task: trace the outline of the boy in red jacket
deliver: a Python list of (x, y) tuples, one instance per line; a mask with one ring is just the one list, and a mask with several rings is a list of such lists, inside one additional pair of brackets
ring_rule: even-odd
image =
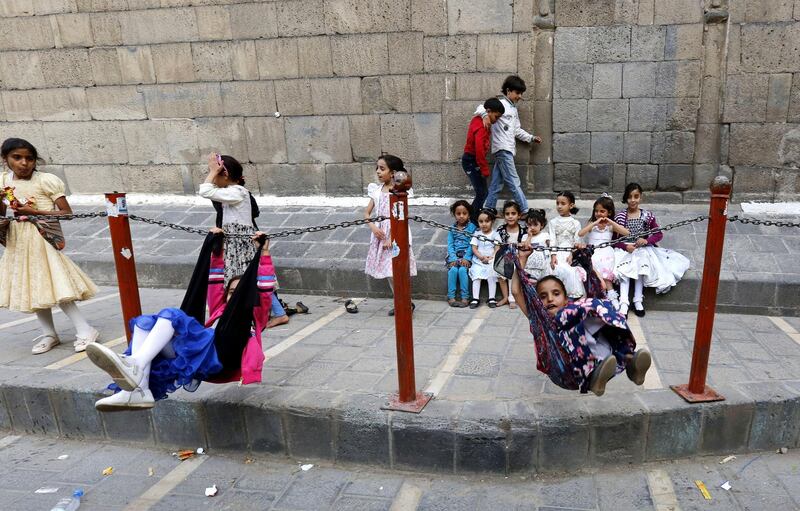
[(472, 203), (473, 216), (472, 221), (477, 225), (477, 217), (488, 194), (486, 179), (490, 174), (490, 168), (486, 158), (491, 146), (491, 137), (490, 126), (496, 122), (505, 112), (505, 108), (500, 100), (496, 98), (489, 98), (483, 105), (486, 112), (486, 116), (490, 123), (489, 127), (485, 126), (483, 118), (479, 115), (472, 118), (468, 128), (467, 138), (462, 159), (462, 166), (475, 191), (476, 195)]

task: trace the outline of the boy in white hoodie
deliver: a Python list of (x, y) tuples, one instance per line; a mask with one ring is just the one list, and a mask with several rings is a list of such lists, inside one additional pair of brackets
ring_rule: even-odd
[(502, 95), (498, 96), (506, 111), (495, 124), (491, 124), (487, 116), (483, 105), (479, 105), (474, 114), (482, 116), (487, 127), (491, 125), (492, 137), (492, 152), (495, 160), (487, 197), (484, 204), (486, 208), (495, 210), (498, 196), (503, 187), (504, 182), (512, 192), (514, 200), (519, 204), (525, 213), (528, 209), (528, 204), (521, 188), (521, 183), (515, 166), (514, 157), (516, 153), (516, 139), (529, 143), (532, 141), (536, 143), (541, 143), (541, 138), (533, 135), (522, 129), (516, 105), (521, 99), (526, 89), (526, 85), (523, 79), (515, 75), (510, 75), (505, 80), (502, 86)]

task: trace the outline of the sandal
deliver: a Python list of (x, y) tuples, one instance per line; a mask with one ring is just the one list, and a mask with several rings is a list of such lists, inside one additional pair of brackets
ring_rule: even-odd
[(489, 308), (496, 308), (497, 306), (497, 300), (494, 298), (490, 298), (489, 300), (488, 298), (487, 304)]
[[(357, 305), (353, 300), (348, 299), (344, 304), (345, 309), (349, 313), (354, 314), (359, 312)], [(297, 304), (300, 305), (300, 303)]]
[(36, 342), (32, 348), (32, 354), (42, 354), (48, 352), (60, 343), (60, 341), (57, 336), (47, 334), (36, 337), (34, 340)]
[(479, 307), (480, 301), (477, 299), (471, 299), (469, 303), (469, 308), (471, 309), (475, 309)]
[(73, 344), (74, 350), (77, 354), (78, 353), (85, 351), (87, 345), (97, 340), (99, 336), (99, 332), (94, 328), (89, 335), (85, 337), (76, 336), (76, 339)]
[(296, 304), (296, 308), (298, 313), (306, 314), (309, 312), (309, 308), (306, 306), (301, 302), (297, 302)]
[(453, 308), (457, 308), (460, 307), (460, 302), (454, 299), (448, 299), (448, 305)]

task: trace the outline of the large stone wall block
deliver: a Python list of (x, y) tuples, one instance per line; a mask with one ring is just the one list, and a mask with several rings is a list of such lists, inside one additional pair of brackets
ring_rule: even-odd
[(505, 0), (483, 0), (479, 2), (471, 0), (447, 0), (448, 16), (448, 34), (471, 33), (505, 33), (512, 32), (513, 14), (513, 3)]
[(423, 32), (426, 36), (435, 35), (444, 35), (448, 34), (448, 25), (447, 0), (411, 0), (411, 18), (412, 30)]
[(381, 152), (381, 133), (380, 116), (376, 115), (362, 115), (360, 116), (349, 116), (350, 135), (353, 157), (356, 161), (365, 162), (374, 161)]
[(692, 165), (661, 165), (659, 168), (657, 189), (661, 191), (683, 191), (691, 188), (693, 183), (694, 170)]
[(736, 123), (731, 125), (730, 134), (729, 165), (734, 166), (740, 165), (758, 167), (770, 167), (774, 168), (782, 166), (779, 149), (784, 136), (797, 127), (797, 124), (785, 124), (781, 123), (769, 124), (747, 123)]
[(334, 74), (342, 76), (358, 76), (381, 75), (388, 73), (389, 69), (388, 43), (386, 34), (360, 34), (358, 35), (349, 35), (335, 36), (331, 38), (333, 67)]
[(553, 106), (552, 102), (546, 101), (534, 101), (533, 135), (538, 135), (541, 139), (541, 143), (531, 145), (532, 162), (536, 164), (552, 164), (552, 153), (553, 131)]
[(273, 83), (268, 81), (251, 81), (247, 82), (226, 82), (220, 84), (220, 91), (224, 116), (260, 116), (273, 115), (276, 110), (275, 92)]
[(424, 56), (424, 68), (426, 72), (476, 72), (477, 60), (477, 35), (459, 35), (445, 37), (426, 37), (423, 42)]
[(5, 17), (14, 17), (29, 16), (35, 13), (33, 2), (33, 0), (6, 0), (0, 4), (0, 16)]
[(226, 82), (234, 79), (233, 69), (231, 64), (233, 59), (232, 56), (231, 44), (227, 41), (220, 42), (204, 42), (192, 43), (192, 58), (195, 76), (199, 81), (215, 81)]
[(73, 88), (51, 89), (42, 89), (29, 91), (30, 102), (32, 109), (32, 115), (35, 120), (50, 121), (83, 121), (91, 119), (88, 109), (88, 104), (85, 89), (78, 87)]
[(327, 163), (352, 162), (352, 155), (348, 121), (346, 117), (330, 116), (316, 116), (312, 117), (286, 118), (286, 139), (292, 141), (288, 146), (289, 162), (294, 163)]
[(796, 72), (800, 67), (800, 24), (796, 23), (780, 24), (772, 24), (752, 23), (741, 26), (741, 67), (743, 72), (770, 73)]
[(247, 149), (247, 141), (244, 122), (243, 118), (218, 117), (194, 119), (191, 123), (197, 143), (198, 154), (194, 159), (190, 159), (184, 163), (194, 163), (211, 153), (217, 151), (239, 157), (246, 161)]
[(151, 45), (150, 49), (158, 83), (170, 83), (191, 82), (195, 81), (194, 65), (192, 55), (192, 48), (190, 43), (178, 43), (174, 44)]
[(535, 43), (535, 35), (531, 32), (517, 34), (518, 38), (517, 49), (517, 75), (521, 77), (528, 85), (530, 92), (528, 92), (529, 97), (535, 96), (535, 83), (537, 79), (537, 75), (541, 76), (541, 70), (537, 68), (536, 62)]
[(557, 26), (588, 26), (611, 25), (614, 21), (615, 10), (616, 4), (615, 0), (559, 0), (556, 5), (555, 14)]
[(333, 76), (333, 65), (330, 39), (326, 36), (317, 36), (313, 37), (297, 38), (299, 63), (299, 75), (305, 77), (326, 77)]
[(655, 0), (654, 23), (658, 25), (668, 25), (690, 23), (703, 23), (703, 2), (696, 0)]
[(390, 114), (381, 116), (382, 151), (392, 154), (402, 155), (403, 159), (410, 161), (439, 161), (442, 156), (442, 116), (438, 114), (421, 114)]
[(778, 169), (775, 173), (775, 201), (791, 201), (796, 200), (798, 192), (800, 194), (800, 171), (797, 169)]
[(720, 126), (716, 124), (698, 123), (696, 127), (696, 132), (695, 163), (719, 163), (721, 156), (721, 149), (720, 145), (721, 131)]
[(648, 165), (628, 164), (626, 180), (628, 183), (635, 182), (641, 185), (644, 191), (651, 191), (655, 190), (658, 182), (659, 169), (657, 165)]
[(267, 38), (274, 38), (278, 37), (278, 19), (276, 9), (276, 3), (268, 2), (258, 2), (254, 3), (245, 3), (226, 6), (229, 18), (231, 38), (239, 40), (245, 40)]
[(565, 99), (552, 101), (552, 111), (553, 121), (552, 128), (554, 132), (580, 132), (587, 131), (587, 122), (588, 100), (582, 99)]
[(254, 41), (234, 41), (229, 44), (231, 55), (231, 67), (232, 75), (234, 80), (254, 80), (259, 79), (259, 74), (258, 61), (255, 43)]
[(223, 115), (222, 99), (220, 92), (220, 83), (195, 83), (193, 84), (183, 84), (148, 86), (143, 86), (139, 89), (144, 93), (147, 112), (149, 118), (184, 118), (211, 117)]
[(622, 62), (626, 61), (630, 58), (631, 50), (631, 27), (624, 25), (609, 27), (596, 27), (591, 31), (587, 51), (587, 60), (592, 63), (615, 62)]
[(713, 180), (716, 176), (721, 175), (720, 166), (716, 164), (695, 164), (693, 171), (692, 188), (695, 190), (699, 190), (707, 193)]
[(651, 150), (651, 133), (647, 132), (626, 132), (624, 135), (624, 154), (623, 161), (630, 163), (649, 163)]
[(357, 196), (362, 194), (362, 176), (360, 163), (352, 164), (329, 164), (325, 165), (325, 175), (326, 195), (333, 196)]
[(501, 87), (503, 82), (508, 75), (505, 73), (462, 73), (455, 76), (455, 88), (456, 94), (454, 99), (463, 100), (474, 100), (482, 102), (489, 98), (497, 96), (501, 93)]
[(183, 193), (184, 191), (182, 167), (178, 165), (130, 165), (122, 168), (122, 179), (123, 189), (128, 192), (137, 193), (151, 193), (155, 188), (161, 193)]
[(590, 64), (560, 64), (556, 63), (554, 67), (553, 74), (553, 98), (580, 98), (587, 99), (591, 98), (593, 78), (593, 66)]
[(700, 104), (700, 98), (671, 98), (667, 101), (666, 120), (666, 129), (679, 131), (684, 130), (695, 130), (698, 122), (698, 115)]
[(622, 68), (622, 64), (610, 64), (597, 64), (594, 67), (592, 98), (610, 98), (617, 99), (622, 97), (622, 85), (623, 81)]
[(623, 161), (624, 149), (624, 144), (623, 133), (619, 132), (593, 132), (591, 138), (591, 157), (590, 161), (593, 163), (615, 163)]
[(595, 192), (611, 190), (614, 170), (614, 165), (605, 164), (601, 165), (591, 164), (581, 164), (580, 191), (595, 191)]
[(767, 122), (786, 122), (788, 118), (789, 109), (791, 97), (792, 81), (792, 74), (784, 73), (769, 76), (769, 89), (767, 102), (766, 119)]
[(193, 8), (174, 8), (172, 9), (153, 9), (122, 12), (119, 16), (122, 43), (128, 45), (165, 43), (170, 42), (188, 42), (198, 40), (199, 35), (195, 13)]
[(653, 133), (651, 159), (652, 163), (689, 163), (693, 162), (695, 136), (695, 132), (675, 131), (668, 131), (666, 132)]
[[(414, 182), (414, 189), (419, 193), (452, 196), (461, 194), (470, 189), (469, 181), (459, 163), (415, 163), (411, 169)], [(364, 184), (375, 181), (375, 167), (372, 163), (368, 181), (365, 177)]]
[(774, 175), (775, 169), (763, 167), (751, 167), (743, 165), (734, 167), (733, 182), (733, 195), (736, 200), (741, 200), (749, 194), (770, 194), (774, 193)]
[(401, 75), (397, 76), (367, 77), (360, 81), (360, 97), (363, 102), (364, 113), (406, 113), (412, 111), (410, 80), (409, 76)]
[(424, 56), (423, 42), (424, 34), (421, 32), (403, 32), (399, 33), (389, 33), (387, 36), (388, 40), (389, 60), (389, 73), (394, 74), (422, 73), (423, 69), (423, 54)]
[(326, 34), (323, 0), (298, 0), (289, 2), (277, 2), (279, 36), (286, 37), (312, 35)]
[(554, 57), (556, 62), (563, 63), (574, 62), (585, 63), (587, 60), (587, 52), (589, 41), (589, 37), (592, 30), (590, 27), (558, 27), (555, 32), (554, 49)]
[(527, 189), (529, 194), (533, 193), (550, 194), (554, 189), (554, 165), (550, 164), (544, 164), (540, 165), (533, 165), (527, 172)]
[(686, 60), (701, 59), (704, 53), (703, 42), (703, 25), (699, 23), (694, 24), (678, 25), (671, 25), (666, 27), (666, 36), (664, 56), (666, 60)]
[(580, 189), (581, 175), (581, 165), (577, 164), (569, 164), (562, 163), (554, 165), (554, 173), (553, 190), (576, 190)]
[(94, 193), (104, 193), (110, 190), (124, 190), (122, 172), (123, 167), (118, 165), (64, 165), (64, 171), (65, 177), (71, 189), (85, 194)]
[(313, 106), (311, 94), (311, 85), (310, 80), (304, 79), (298, 79), (294, 80), (276, 80), (274, 84), (278, 111), (283, 115), (311, 115), (313, 112)]
[(512, 33), (510, 34), (482, 34), (478, 36), (477, 51), (477, 67), (478, 71), (499, 72), (516, 73), (517, 69), (518, 45), (518, 36)]
[(4, 112), (4, 120), (11, 121), (33, 121), (33, 108), (31, 102), (31, 91), (2, 91), (2, 109)]
[(744, 6), (745, 21), (749, 23), (760, 22), (782, 22), (792, 19), (793, 12), (797, 16), (797, 2), (792, 0), (761, 0), (757, 2), (743, 2)]
[(557, 163), (584, 163), (590, 161), (591, 141), (591, 133), (565, 133), (563, 134), (555, 134), (553, 137), (553, 161)]
[(800, 129), (793, 129), (784, 135), (779, 146), (778, 153), (779, 161), (783, 166), (797, 169), (800, 168)]
[(460, 160), (463, 153), (466, 137), (467, 127), (473, 116), (476, 104), (472, 101), (445, 101), (443, 105), (442, 118), (442, 125), (444, 145), (444, 150), (443, 159), (447, 161), (453, 161)]
[(45, 123), (39, 122), (10, 122), (6, 123), (0, 123), (0, 141), (10, 137), (14, 137), (26, 139), (36, 147), (38, 151), (47, 156), (48, 161), (54, 163), (57, 161), (50, 151), (49, 146), (48, 135), (44, 132), (43, 127)]
[(293, 78), (299, 76), (298, 44), (297, 39), (291, 38), (282, 38), (278, 39), (260, 40), (255, 42), (258, 64), (259, 76), (263, 79), (286, 78)]
[(288, 159), (288, 154), (284, 126), (284, 118), (266, 117), (251, 117), (244, 120), (249, 160), (256, 163), (286, 163)]
[(339, 34), (373, 32), (384, 32), (407, 31), (411, 29), (411, 0), (396, 1), (388, 0), (326, 0), (324, 4), (325, 23), (330, 32)]
[(631, 59), (635, 61), (659, 61), (664, 59), (666, 40), (666, 28), (662, 26), (646, 25), (632, 27), (631, 44)]
[(44, 75), (42, 71), (40, 53), (16, 51), (0, 52), (0, 69), (14, 69), (15, 73), (0, 73), (0, 88), (5, 89), (26, 89), (44, 87), (46, 83)]
[[(47, 153), (51, 161), (66, 164), (94, 164), (127, 163), (127, 155), (120, 148), (125, 147), (124, 137), (120, 123), (114, 122), (49, 122), (43, 124), (44, 136), (47, 140)], [(92, 151), (86, 151), (90, 146)]]
[(118, 47), (117, 50), (118, 63), (120, 72), (121, 84), (150, 84), (156, 82), (156, 76), (150, 47), (141, 47), (129, 46), (127, 47)]
[[(343, 114), (362, 114), (361, 82), (360, 78), (331, 78), (329, 79), (316, 79), (310, 80), (311, 86), (311, 96), (314, 115)], [(410, 94), (407, 102), (410, 110)]]
[(761, 74), (745, 74), (727, 76), (724, 106), (723, 121), (727, 123), (738, 122), (764, 122), (766, 118), (766, 113), (769, 90), (769, 75)]
[(632, 98), (630, 101), (629, 116), (629, 130), (634, 131), (661, 131), (666, 129), (667, 98)]
[(656, 96), (661, 97), (698, 97), (700, 94), (700, 85), (702, 78), (702, 63), (699, 61), (670, 61), (659, 63), (656, 81)]
[(655, 93), (658, 64), (655, 62), (633, 62), (624, 64), (622, 97), (629, 98), (639, 97), (648, 98), (653, 97)]
[(436, 113), (441, 112), (442, 101), (456, 99), (457, 83), (457, 78), (466, 75), (438, 74), (416, 74), (410, 76), (411, 86), (412, 110), (415, 112), (425, 112)]
[(115, 13), (93, 13), (89, 16), (93, 42), (94, 46), (114, 46), (122, 44), (121, 26), (119, 20), (119, 16)]
[(287, 165), (283, 164), (275, 165), (261, 164), (256, 166), (259, 188), (267, 193), (275, 193), (279, 190), (281, 194), (303, 196), (317, 194), (321, 195), (325, 193), (325, 165), (316, 164)]
[[(94, 85), (91, 67), (87, 49), (61, 49), (39, 52), (39, 64), (47, 86), (55, 87), (88, 86)], [(32, 87), (26, 84), (25, 88)]]
[(85, 14), (65, 14), (54, 16), (51, 20), (56, 47), (90, 47), (95, 45), (90, 20), (90, 16)]
[(593, 99), (588, 101), (588, 120), (587, 125), (589, 131), (626, 131), (628, 128), (628, 119), (629, 101), (625, 99)]
[(0, 18), (0, 50), (25, 50), (46, 49), (55, 47), (55, 42), (50, 20), (47, 18), (33, 17), (15, 17), (11, 18)]
[(212, 41), (223, 40), (228, 40), (232, 38), (232, 26), (230, 12), (226, 6), (220, 5), (212, 5), (208, 6), (199, 6), (195, 8), (195, 12), (197, 20), (199, 39)]
[(512, 32), (529, 32), (532, 27), (535, 13), (538, 13), (537, 0), (515, 0), (513, 3), (513, 15)]
[(554, 63), (553, 56), (554, 50), (552, 33), (547, 31), (538, 31), (533, 33), (533, 65), (536, 70), (536, 79), (533, 85), (533, 95), (534, 99), (548, 101), (552, 100), (554, 96)]

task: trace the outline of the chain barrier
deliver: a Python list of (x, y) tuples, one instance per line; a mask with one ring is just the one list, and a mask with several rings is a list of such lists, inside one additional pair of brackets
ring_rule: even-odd
[[(702, 215), (694, 218), (673, 223), (665, 226), (661, 226), (638, 234), (619, 238), (593, 246), (596, 249), (603, 248), (614, 245), (618, 243), (632, 243), (641, 238), (646, 238), (655, 233), (666, 231), (698, 222), (704, 221), (710, 218), (706, 215)], [(428, 219), (423, 218), (419, 216), (412, 216), (410, 220), (428, 225), (464, 236), (467, 236), (462, 230)], [(574, 247), (547, 247), (533, 246), (531, 250), (538, 251), (559, 252), (571, 252)], [(471, 234), (470, 237), (478, 238), (478, 240), (500, 246), (510, 244), (498, 241), (481, 234)]]
[(800, 222), (777, 221), (763, 220), (754, 219), (746, 218), (742, 218), (737, 215), (728, 218), (728, 222), (739, 222), (744, 224), (759, 225), (767, 226), (786, 227), (795, 227), (800, 228)]

